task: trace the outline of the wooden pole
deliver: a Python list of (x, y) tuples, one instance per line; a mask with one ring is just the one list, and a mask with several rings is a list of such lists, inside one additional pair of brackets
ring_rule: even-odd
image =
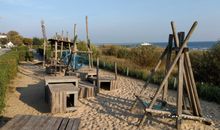
[(74, 66), (73, 67), (75, 72), (76, 68), (76, 58), (77, 52), (76, 54), (77, 50), (77, 48), (76, 41), (77, 43), (76, 39), (76, 35), (77, 37), (76, 32), (76, 24), (74, 24), (74, 44), (73, 45), (74, 51), (73, 56), (74, 54)]
[(115, 80), (117, 80), (117, 63), (116, 62), (114, 63), (115, 69)]
[(179, 39), (176, 32), (176, 27), (174, 22), (172, 20), (171, 25), (171, 26), (174, 38), (174, 42), (176, 47), (179, 47)]
[[(91, 51), (90, 44), (89, 34), (88, 31), (89, 33), (88, 28), (88, 16), (86, 16), (86, 35), (87, 41), (88, 51)], [(89, 62), (89, 67), (91, 70), (91, 54), (88, 54)]]
[[(185, 39), (183, 44), (180, 49), (176, 57), (172, 63), (169, 70), (166, 75), (159, 88), (154, 96), (154, 97), (149, 106), (149, 108), (152, 108), (156, 100), (160, 93), (163, 88), (163, 87), (167, 81), (173, 69), (180, 57), (183, 51), (185, 45), (187, 45), (188, 41), (196, 27), (198, 23), (196, 22), (195, 21), (191, 28), (187, 36), (186, 35), (186, 39)], [(172, 34), (175, 35), (177, 34)]]
[(63, 41), (64, 40), (63, 36), (64, 38), (63, 33), (64, 33), (62, 29), (61, 40), (62, 38), (61, 46), (60, 59), (62, 58), (63, 50)]
[(195, 95), (195, 98), (198, 110), (199, 114), (199, 116), (202, 116), (202, 112), (200, 103), (197, 90), (196, 87), (196, 86), (193, 74), (191, 63), (190, 59), (189, 54), (190, 53), (186, 52), (186, 58), (189, 69), (190, 79), (191, 77), (192, 83), (193, 91)]
[(74, 38), (76, 35), (76, 24), (74, 24)]
[(99, 77), (100, 79), (99, 74), (99, 58), (97, 58), (97, 66), (96, 64), (97, 70), (97, 83), (96, 94), (100, 92), (100, 88)]
[[(184, 56), (183, 53), (180, 57), (179, 61), (178, 70), (178, 82), (177, 97), (177, 116), (179, 116), (182, 114), (183, 100), (183, 69), (184, 65), (183, 67), (184, 61)], [(176, 121), (177, 129), (180, 130), (181, 120), (181, 119), (182, 118), (178, 117)]]
[[(57, 54), (57, 48), (58, 44), (55, 40), (55, 74), (56, 76), (57, 66), (57, 57), (58, 59)], [(58, 38), (58, 34), (56, 32), (56, 38), (55, 39), (57, 40)]]

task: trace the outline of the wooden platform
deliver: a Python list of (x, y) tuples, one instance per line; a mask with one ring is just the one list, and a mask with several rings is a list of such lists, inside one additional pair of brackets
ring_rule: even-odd
[(62, 77), (56, 76), (46, 76), (45, 79), (45, 86), (49, 84), (64, 83), (73, 83), (77, 88), (78, 86), (79, 79), (75, 76), (66, 76)]
[(3, 130), (78, 130), (80, 123), (80, 119), (78, 118), (71, 118), (73, 119), (67, 118), (56, 117), (46, 116), (42, 116), (24, 115), (17, 115), (12, 119), (5, 125), (0, 129)]
[(81, 69), (83, 70), (78, 70), (77, 73), (79, 73), (81, 80), (87, 80), (88, 77), (96, 77), (97, 75), (96, 70), (94, 69)]
[(81, 98), (85, 98), (94, 97), (96, 95), (95, 92), (95, 88), (96, 86), (86, 81), (79, 81), (79, 92), (78, 97)]
[(71, 83), (62, 83), (60, 84), (49, 84), (46, 86), (45, 87), (45, 98), (48, 103), (50, 107), (51, 113), (69, 112), (72, 111), (76, 110), (77, 102), (78, 98), (78, 94), (79, 88), (75, 86)]

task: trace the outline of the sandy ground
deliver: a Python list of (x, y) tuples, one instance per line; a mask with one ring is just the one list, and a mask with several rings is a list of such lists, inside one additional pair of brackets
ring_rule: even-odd
[[(142, 116), (141, 106), (134, 110), (138, 113), (131, 113), (129, 110), (130, 107), (135, 98), (133, 96), (134, 92), (137, 93), (140, 91), (144, 83), (143, 81), (135, 79), (122, 76), (118, 76), (119, 85), (119, 89), (112, 91), (101, 90), (101, 92), (97, 97), (88, 99), (83, 99), (79, 100), (78, 107), (77, 111), (69, 113), (65, 113), (55, 114), (52, 116), (57, 116), (75, 118), (81, 118), (80, 129), (86, 130), (90, 129), (99, 130), (99, 129), (104, 130), (118, 130), (127, 129), (131, 130), (142, 129), (175, 129), (175, 121), (171, 119), (163, 118), (159, 117), (155, 117), (153, 121), (150, 125), (145, 122), (144, 126), (140, 128), (137, 127), (137, 125)], [(16, 77), (12, 82), (8, 90), (6, 106), (4, 111), (2, 120), (3, 124), (7, 121), (6, 120), (11, 118), (18, 114), (41, 115), (50, 115), (48, 105), (44, 101), (44, 81), (43, 83), (44, 75), (44, 70), (40, 66), (34, 65), (30, 63), (22, 63), (19, 67), (19, 72)], [(210, 129), (220, 129), (220, 105), (214, 103), (201, 100), (202, 109), (205, 117), (211, 118), (214, 122), (214, 126), (209, 126), (193, 121), (183, 121), (182, 129), (199, 129), (203, 130)], [(156, 90), (157, 86), (151, 84), (147, 89), (145, 93), (146, 97), (152, 96)], [(169, 101), (175, 102), (175, 91), (169, 91), (170, 96), (168, 98)], [(103, 74), (113, 75), (113, 73), (102, 71)]]

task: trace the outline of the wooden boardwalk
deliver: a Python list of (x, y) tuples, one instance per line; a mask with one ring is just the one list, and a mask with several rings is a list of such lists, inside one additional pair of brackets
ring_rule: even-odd
[(5, 125), (0, 129), (3, 130), (34, 130), (32, 129), (41, 130), (78, 130), (80, 123), (80, 119), (78, 118), (71, 118), (73, 119), (68, 118), (56, 117), (46, 116), (42, 116), (24, 115), (17, 115), (12, 119)]

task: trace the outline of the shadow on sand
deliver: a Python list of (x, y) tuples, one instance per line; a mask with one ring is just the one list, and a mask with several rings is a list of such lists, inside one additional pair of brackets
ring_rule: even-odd
[(31, 84), (27, 86), (29, 87), (18, 87), (16, 90), (21, 94), (20, 99), (22, 101), (27, 104), (27, 105), (32, 107), (38, 111), (42, 113), (48, 113), (49, 111), (49, 107), (47, 103), (45, 102), (44, 98), (45, 94), (44, 87), (44, 83), (45, 82), (41, 81), (36, 84)]
[[(92, 108), (97, 110), (98, 113), (107, 114), (113, 116), (121, 121), (127, 122), (129, 125), (133, 125), (138, 126), (140, 120), (143, 116), (143, 112), (140, 113), (140, 111), (138, 112), (131, 112), (130, 109), (132, 105), (133, 101), (131, 100), (122, 98), (99, 93), (96, 98), (95, 100), (87, 99), (86, 101), (90, 102), (88, 103), (86, 103), (81, 100), (80, 101), (81, 103), (86, 105)], [(161, 120), (157, 120), (158, 117), (152, 119), (150, 120), (156, 123), (160, 123), (165, 125), (171, 128), (171, 129), (174, 128), (174, 125), (172, 125)], [(135, 118), (139, 119), (137, 120), (135, 122), (129, 120), (130, 117), (134, 119)], [(101, 109), (96, 106), (101, 105), (103, 109)], [(139, 103), (138, 107), (140, 108), (141, 106)], [(147, 125), (147, 124), (148, 123), (144, 124)], [(151, 123), (150, 125), (152, 125)]]

